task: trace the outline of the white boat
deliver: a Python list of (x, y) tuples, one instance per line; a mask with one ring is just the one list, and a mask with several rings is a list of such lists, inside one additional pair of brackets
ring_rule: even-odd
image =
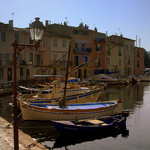
[(102, 82), (103, 82), (109, 85), (113, 85), (116, 84), (114, 85), (119, 84), (126, 84), (126, 81), (122, 79), (118, 79), (114, 77), (104, 74), (97, 74), (99, 75), (95, 75), (90, 79), (91, 83), (98, 84)]
[(118, 107), (118, 101), (101, 102), (93, 103), (72, 104), (68, 104), (68, 106), (64, 108), (60, 108), (58, 105), (54, 105), (46, 103), (42, 103), (44, 102), (42, 101), (38, 103), (31, 103), (20, 100), (20, 106), (22, 114), (23, 120), (42, 120), (46, 121), (55, 120), (71, 120), (82, 119), (93, 118), (97, 116), (100, 116), (115, 115), (113, 114), (117, 113)]

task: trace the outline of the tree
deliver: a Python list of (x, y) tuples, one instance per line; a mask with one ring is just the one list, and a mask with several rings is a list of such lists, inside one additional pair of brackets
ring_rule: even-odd
[(150, 53), (146, 52), (146, 51), (145, 49), (144, 56), (144, 64), (145, 68), (150, 68)]

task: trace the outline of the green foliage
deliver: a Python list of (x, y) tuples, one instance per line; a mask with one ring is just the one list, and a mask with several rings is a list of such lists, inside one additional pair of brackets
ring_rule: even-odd
[(144, 64), (145, 68), (150, 68), (150, 53), (149, 53), (145, 51), (144, 54)]

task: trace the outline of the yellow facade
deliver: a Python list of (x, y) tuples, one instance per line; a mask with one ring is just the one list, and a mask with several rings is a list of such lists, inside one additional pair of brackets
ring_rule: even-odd
[(133, 63), (134, 57), (134, 50), (133, 52), (134, 44), (134, 40), (128, 39), (121, 36), (111, 35), (113, 36), (107, 37), (106, 48), (105, 46), (106, 58), (106, 69), (109, 69), (110, 72), (115, 72), (115, 71), (119, 72), (113, 75), (125, 76), (128, 76), (133, 75), (134, 72), (133, 71), (134, 61)]

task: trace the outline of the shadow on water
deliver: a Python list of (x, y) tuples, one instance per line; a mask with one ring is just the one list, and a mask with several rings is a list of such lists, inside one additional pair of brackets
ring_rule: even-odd
[(117, 138), (116, 137), (121, 134), (122, 137), (128, 137), (129, 133), (129, 129), (128, 131), (125, 126), (124, 129), (110, 133), (111, 132), (99, 133), (95, 133), (79, 134), (62, 134), (62, 133), (57, 135), (57, 136), (52, 138), (48, 136), (47, 136), (42, 139), (38, 139), (38, 143), (39, 142), (45, 146), (46, 148), (51, 149), (66, 147), (64, 148), (67, 149), (67, 146), (74, 145), (82, 143), (89, 141), (92, 141), (99, 140), (109, 137)]

